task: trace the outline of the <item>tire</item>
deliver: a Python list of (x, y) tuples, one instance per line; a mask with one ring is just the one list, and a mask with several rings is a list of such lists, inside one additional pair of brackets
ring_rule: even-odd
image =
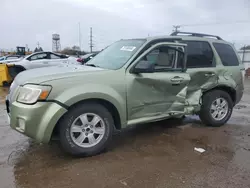
[[(228, 93), (221, 90), (214, 90), (204, 94), (202, 98), (202, 102), (201, 109), (199, 113), (199, 116), (201, 120), (205, 125), (215, 127), (219, 127), (227, 123), (227, 122), (230, 118), (232, 114), (233, 108), (233, 103), (232, 99)], [(213, 112), (217, 113), (213, 110), (211, 110), (212, 105), (215, 106), (216, 102), (215, 102), (217, 99), (221, 101), (225, 100), (227, 104), (228, 108), (229, 109), (225, 112), (223, 114), (221, 118), (218, 118), (212, 116)], [(219, 117), (219, 113), (218, 112), (218, 117)]]
[[(109, 111), (103, 106), (99, 104), (95, 103), (85, 103), (78, 105), (71, 109), (69, 111), (62, 119), (59, 123), (60, 130), (60, 142), (63, 150), (71, 155), (76, 156), (91, 156), (96, 155), (104, 151), (108, 146), (112, 139), (114, 128), (114, 121)], [(102, 128), (104, 133), (98, 137), (93, 140), (99, 140), (97, 144), (91, 145), (89, 138), (97, 137), (99, 135), (95, 133), (97, 129), (97, 126), (99, 126), (99, 133)], [(85, 129), (84, 132), (79, 133), (79, 138), (78, 136), (78, 132), (72, 134), (73, 126), (74, 122), (80, 125), (81, 129)], [(98, 124), (91, 128), (90, 121), (92, 121), (91, 118), (92, 114), (96, 117), (101, 119)], [(80, 122), (85, 122), (89, 122), (84, 125), (89, 124), (89, 129), (83, 126)], [(80, 136), (84, 136), (84, 134), (86, 138), (82, 141), (78, 142), (77, 138), (81, 139)], [(83, 121), (78, 119), (81, 114), (83, 118), (84, 116)], [(86, 117), (91, 119), (86, 121)], [(79, 131), (77, 126), (76, 132)], [(87, 133), (89, 133), (87, 137), (86, 136)]]
[(26, 69), (20, 66), (15, 66), (7, 68), (9, 69), (9, 73), (12, 79), (13, 79), (21, 72), (25, 71)]

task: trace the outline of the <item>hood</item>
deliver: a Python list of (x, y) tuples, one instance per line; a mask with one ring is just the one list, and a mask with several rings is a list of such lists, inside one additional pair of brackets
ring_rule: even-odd
[(38, 68), (24, 71), (18, 74), (15, 78), (15, 82), (19, 85), (21, 85), (28, 82), (33, 83), (39, 83), (52, 80), (69, 77), (80, 75), (85, 72), (92, 72), (103, 71), (107, 69), (104, 69), (95, 67), (80, 65), (62, 65), (58, 66), (48, 67), (42, 68)]
[(16, 62), (18, 62), (22, 60), (22, 58), (17, 58), (19, 59), (13, 59), (0, 61), (0, 64), (6, 64)]

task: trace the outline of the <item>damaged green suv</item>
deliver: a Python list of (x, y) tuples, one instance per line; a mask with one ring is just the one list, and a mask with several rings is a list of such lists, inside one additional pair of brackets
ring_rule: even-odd
[(42, 143), (48, 143), (53, 136), (58, 136), (62, 147), (65, 151), (73, 155), (79, 155), (90, 156), (99, 153), (105, 149), (111, 141), (114, 130), (120, 130), (128, 126), (156, 121), (174, 117), (180, 118), (186, 115), (199, 115), (202, 122), (209, 126), (220, 126), (226, 123), (231, 116), (234, 107), (241, 99), (243, 94), (244, 68), (233, 46), (219, 37), (205, 34), (176, 32), (170, 36), (123, 40), (113, 43), (88, 62), (83, 66), (77, 66), (69, 65), (35, 69), (22, 72), (15, 79), (6, 98), (6, 105), (11, 127), (16, 130)]

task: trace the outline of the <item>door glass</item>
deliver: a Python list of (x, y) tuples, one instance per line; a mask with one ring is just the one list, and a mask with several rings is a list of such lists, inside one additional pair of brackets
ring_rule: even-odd
[(47, 59), (47, 54), (46, 53), (42, 53), (40, 54), (36, 54), (30, 57), (31, 61), (38, 60)]
[(239, 62), (235, 52), (231, 46), (227, 44), (219, 43), (213, 43), (214, 46), (216, 50), (219, 55), (223, 65), (226, 66), (238, 66), (239, 64)]
[(175, 63), (177, 59), (177, 50), (173, 48), (169, 48), (168, 46), (162, 46), (160, 47), (159, 47), (150, 52), (142, 58), (143, 61), (147, 61), (151, 64), (154, 64), (156, 70), (159, 69), (166, 69), (173, 68), (175, 67)]
[(16, 56), (11, 56), (6, 58), (8, 59), (6, 60), (18, 59), (18, 57)]
[(61, 59), (61, 57), (54, 54), (50, 54), (50, 59)]
[(199, 68), (214, 67), (213, 63), (213, 59), (214, 55), (210, 45), (208, 42), (200, 41), (189, 41), (185, 42), (187, 45), (187, 68)]

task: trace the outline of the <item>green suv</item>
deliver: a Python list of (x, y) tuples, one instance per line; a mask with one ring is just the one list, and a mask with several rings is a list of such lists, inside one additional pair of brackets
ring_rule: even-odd
[(198, 115), (204, 124), (217, 127), (226, 123), (231, 116), (234, 107), (241, 99), (243, 94), (244, 68), (233, 46), (219, 37), (205, 34), (181, 32), (176, 32), (168, 36), (121, 40), (110, 45), (83, 66), (65, 65), (24, 71), (17, 76), (11, 86), (6, 101), (7, 110), (12, 128), (42, 143), (48, 143), (54, 135), (59, 138), (62, 148), (67, 152), (73, 155), (91, 156), (102, 152), (112, 140), (113, 132), (132, 125), (157, 121), (172, 117), (180, 118), (186, 115)]

